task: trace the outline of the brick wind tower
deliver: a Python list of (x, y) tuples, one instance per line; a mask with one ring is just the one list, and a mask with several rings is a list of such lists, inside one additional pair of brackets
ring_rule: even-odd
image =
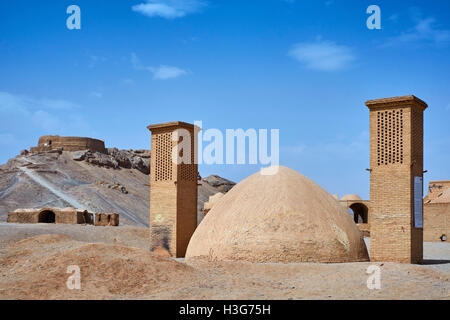
[(407, 96), (366, 101), (366, 105), (370, 110), (370, 157), (371, 177), (370, 182), (371, 210), (371, 240), (370, 257), (372, 261), (383, 261), (405, 263), (422, 263), (423, 257), (423, 112), (427, 108), (427, 104), (413, 95)]
[[(170, 122), (161, 124), (150, 125), (148, 129), (152, 132), (151, 143), (150, 192), (150, 250), (156, 253), (164, 254), (176, 257), (184, 257), (190, 239), (197, 226), (197, 188), (198, 166), (195, 160), (197, 151), (195, 136), (199, 130), (194, 125), (182, 122)], [(180, 155), (184, 152), (189, 152), (190, 163), (177, 164), (172, 158), (173, 149)], [(177, 139), (175, 135), (177, 130), (190, 134)]]

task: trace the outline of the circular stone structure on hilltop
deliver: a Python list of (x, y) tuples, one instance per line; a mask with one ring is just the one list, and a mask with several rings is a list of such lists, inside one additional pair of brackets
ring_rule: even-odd
[(96, 139), (84, 137), (62, 137), (58, 135), (49, 135), (40, 137), (38, 142), (38, 146), (30, 148), (31, 153), (43, 152), (53, 150), (60, 149), (64, 151), (81, 151), (88, 150), (94, 152), (107, 153), (104, 141)]
[(368, 261), (368, 254), (362, 235), (348, 213), (330, 194), (313, 182), (294, 170), (280, 166), (278, 172), (273, 175), (254, 174), (238, 184), (216, 203), (192, 236), (186, 254), (186, 258), (205, 258), (211, 260), (238, 260), (254, 262), (325, 262), (330, 263), (364, 261)]

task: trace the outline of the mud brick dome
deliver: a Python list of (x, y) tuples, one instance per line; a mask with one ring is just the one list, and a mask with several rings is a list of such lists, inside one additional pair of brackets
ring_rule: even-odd
[(59, 149), (65, 151), (77, 151), (88, 150), (94, 152), (106, 153), (106, 150), (104, 141), (96, 139), (81, 137), (63, 137), (57, 135), (53, 136), (43, 136), (39, 138), (38, 146), (30, 149), (30, 153), (42, 152)]
[(340, 199), (343, 201), (359, 201), (363, 200), (357, 195), (355, 194), (351, 194), (349, 195), (345, 195)]
[(276, 175), (264, 175), (257, 173), (242, 181), (217, 202), (193, 234), (187, 250), (186, 258), (202, 257), (212, 260), (242, 260), (254, 262), (345, 262), (368, 261), (368, 253), (361, 234), (347, 212), (330, 194), (313, 182), (294, 170), (281, 166)]

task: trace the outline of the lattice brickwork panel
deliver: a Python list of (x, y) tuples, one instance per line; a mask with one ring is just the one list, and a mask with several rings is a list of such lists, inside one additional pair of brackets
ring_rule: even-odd
[(188, 164), (182, 163), (179, 167), (179, 178), (180, 180), (189, 181), (197, 181), (198, 173), (197, 167), (194, 162), (194, 148), (191, 143), (191, 146), (190, 164)]
[(402, 164), (404, 160), (404, 146), (403, 133), (404, 129), (403, 118), (403, 110), (393, 110), (389, 111), (383, 111), (377, 112), (377, 164), (380, 165), (394, 164), (398, 163)]
[(165, 133), (157, 134), (155, 138), (156, 146), (155, 144), (156, 150), (156, 160), (155, 177), (155, 181), (163, 181), (172, 180), (172, 133), (170, 132)]

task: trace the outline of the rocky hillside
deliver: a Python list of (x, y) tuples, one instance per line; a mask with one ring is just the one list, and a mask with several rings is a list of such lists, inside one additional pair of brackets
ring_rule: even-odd
[[(114, 148), (108, 150), (107, 154), (84, 151), (71, 152), (63, 151), (52, 151), (33, 154), (24, 154), (9, 160), (7, 164), (0, 166), (0, 222), (6, 221), (8, 212), (20, 208), (65, 207), (73, 207), (86, 209), (92, 212), (115, 212), (121, 215), (121, 224), (142, 226), (147, 227), (149, 223), (149, 201), (150, 196), (149, 181), (150, 152), (146, 150), (119, 150)], [(226, 192), (235, 184), (230, 181), (214, 175), (204, 179), (199, 180), (198, 199), (198, 222), (203, 218), (203, 203), (208, 201), (209, 197), (219, 192)]]

